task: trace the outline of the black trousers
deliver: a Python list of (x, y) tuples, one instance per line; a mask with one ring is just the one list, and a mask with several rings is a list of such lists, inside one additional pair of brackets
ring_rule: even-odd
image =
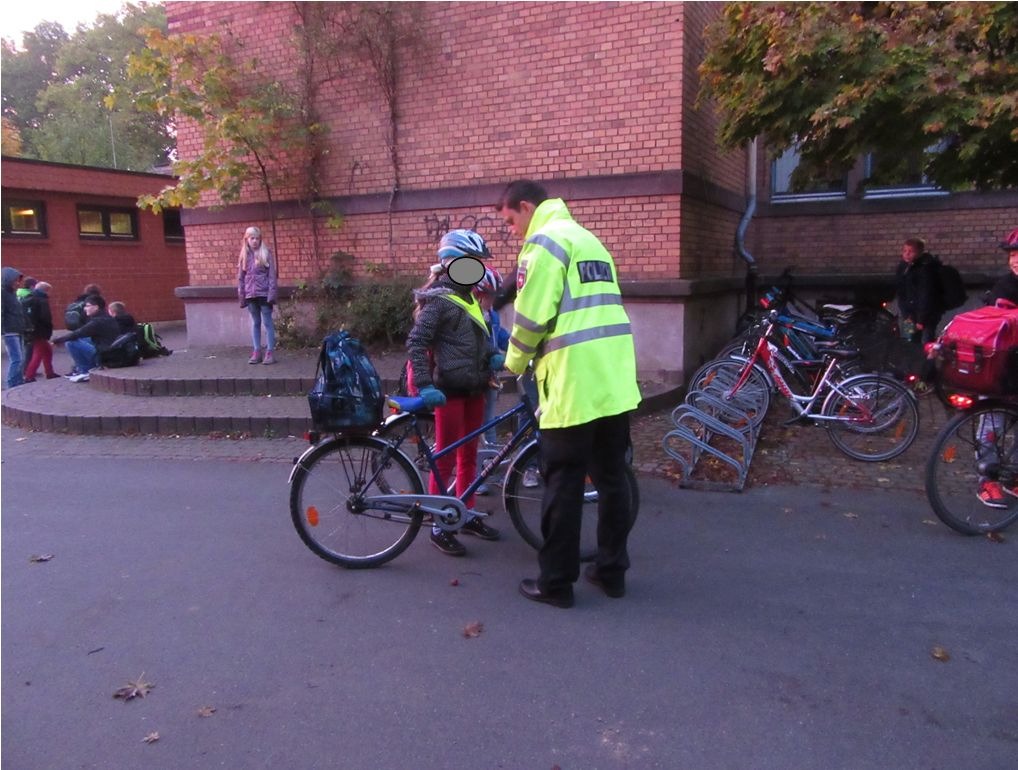
[(545, 483), (541, 524), (544, 543), (538, 554), (540, 570), (538, 585), (543, 590), (552, 593), (569, 589), (579, 576), (579, 550), (585, 479), (589, 475), (598, 492), (597, 564), (600, 575), (607, 581), (621, 579), (629, 565), (627, 543), (631, 520), (629, 491), (624, 478), (625, 455), (629, 444), (629, 415), (625, 413), (566, 428), (541, 430), (542, 473)]

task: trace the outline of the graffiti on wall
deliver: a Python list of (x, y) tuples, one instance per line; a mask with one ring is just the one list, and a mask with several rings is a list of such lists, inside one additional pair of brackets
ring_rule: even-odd
[(428, 241), (437, 244), (445, 233), (453, 229), (471, 229), (482, 235), (489, 244), (509, 244), (511, 234), (506, 224), (499, 216), (488, 214), (475, 215), (466, 213), (457, 220), (447, 214), (433, 213), (423, 217)]

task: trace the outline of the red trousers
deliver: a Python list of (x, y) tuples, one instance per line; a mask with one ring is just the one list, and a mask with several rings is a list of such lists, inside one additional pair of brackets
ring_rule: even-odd
[(43, 339), (34, 339), (32, 346), (32, 352), (29, 360), (26, 366), (24, 375), (26, 379), (30, 379), (34, 378), (41, 363), (45, 373), (48, 377), (52, 377), (54, 373), (52, 362), (53, 350), (51, 343), (47, 340)]
[[(483, 421), (484, 403), (484, 392), (470, 396), (449, 396), (445, 405), (434, 409), (436, 437), (435, 450), (438, 451), (480, 427)], [(455, 451), (437, 460), (436, 465), (444, 483), (448, 484), (455, 464), (456, 495), (460, 497), (475, 479), (477, 466), (477, 437), (459, 447)], [(429, 494), (443, 494), (432, 472), (429, 482)], [(469, 499), (464, 501), (468, 508), (473, 508), (474, 500), (472, 495)]]

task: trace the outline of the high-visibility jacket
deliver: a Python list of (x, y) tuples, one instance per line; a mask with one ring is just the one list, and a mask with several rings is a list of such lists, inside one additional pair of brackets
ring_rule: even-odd
[(514, 319), (505, 366), (516, 374), (524, 371), (529, 360), (534, 359), (541, 411), (540, 428), (570, 427), (635, 409), (641, 399), (637, 382), (635, 349), (629, 319), (624, 309), (613, 258), (596, 237), (574, 221), (562, 199), (548, 199), (536, 207), (519, 257)]

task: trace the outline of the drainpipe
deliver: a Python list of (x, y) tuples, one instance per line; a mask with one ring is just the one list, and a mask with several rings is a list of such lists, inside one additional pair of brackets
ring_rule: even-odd
[(750, 150), (748, 172), (748, 199), (746, 209), (738, 225), (735, 238), (736, 253), (747, 263), (747, 269), (745, 286), (746, 296), (746, 312), (752, 311), (755, 304), (757, 273), (757, 262), (745, 247), (745, 235), (756, 208), (757, 191), (757, 140), (755, 137), (750, 145)]

